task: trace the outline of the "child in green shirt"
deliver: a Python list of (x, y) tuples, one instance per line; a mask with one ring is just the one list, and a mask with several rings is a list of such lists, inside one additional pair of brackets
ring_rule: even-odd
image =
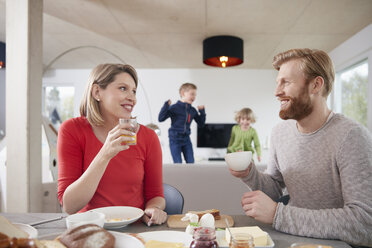
[[(238, 124), (233, 126), (229, 143), (227, 149), (227, 153), (237, 152), (242, 151), (251, 151), (253, 155), (256, 150), (258, 161), (261, 161), (261, 149), (260, 144), (256, 130), (252, 126), (251, 128), (251, 123), (255, 123), (255, 118), (253, 112), (250, 108), (243, 108), (236, 114), (235, 119)], [(252, 146), (252, 140), (254, 144), (254, 149)]]

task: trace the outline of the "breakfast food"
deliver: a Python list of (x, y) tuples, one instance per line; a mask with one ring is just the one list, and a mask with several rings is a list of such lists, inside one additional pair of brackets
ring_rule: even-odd
[(0, 216), (0, 232), (12, 238), (14, 237), (17, 238), (27, 238), (30, 236), (26, 232), (20, 229), (14, 225), (3, 216)]
[(193, 235), (196, 228), (201, 227), (206, 227), (215, 228), (215, 219), (214, 217), (211, 213), (207, 213), (202, 216), (199, 222), (199, 216), (196, 214), (188, 212), (181, 220), (182, 221), (189, 221), (189, 225), (186, 228), (185, 232), (191, 235)]
[[(257, 226), (251, 226), (247, 227), (236, 227), (230, 228), (232, 235), (239, 233), (245, 233), (249, 234), (253, 236), (254, 242), (255, 247), (260, 246), (267, 246), (268, 240), (268, 234), (261, 229)], [(225, 238), (228, 243), (230, 242), (230, 232), (225, 231)]]
[(188, 213), (190, 213), (197, 214), (199, 218), (200, 219), (204, 214), (209, 213), (213, 215), (215, 220), (217, 220), (221, 219), (220, 212), (219, 210), (215, 209), (208, 209), (210, 210), (198, 211), (188, 211)]
[(67, 248), (66, 246), (62, 244), (59, 240), (40, 240), (40, 242), (43, 246), (43, 248)]
[(7, 235), (3, 233), (0, 233), (0, 247), (3, 248), (44, 248), (44, 247), (39, 241), (35, 239), (21, 238), (10, 237)]
[(113, 248), (115, 243), (115, 237), (110, 233), (104, 229), (96, 225), (92, 224), (86, 224), (68, 230), (61, 235), (59, 240), (68, 248), (77, 248), (81, 247), (90, 248)]
[(105, 222), (116, 222), (123, 221), (123, 218), (113, 218), (109, 219), (105, 219)]
[(185, 247), (183, 243), (167, 242), (153, 240), (149, 240), (145, 245), (145, 248), (183, 248)]

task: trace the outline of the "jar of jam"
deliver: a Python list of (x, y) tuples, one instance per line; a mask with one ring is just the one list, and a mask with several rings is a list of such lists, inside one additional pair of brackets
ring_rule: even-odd
[(248, 234), (240, 233), (238, 233), (233, 235), (233, 238), (231, 238), (229, 248), (254, 248), (254, 240), (252, 236)]
[(200, 227), (195, 229), (193, 237), (193, 240), (190, 245), (190, 248), (217, 248), (219, 247), (216, 240), (216, 235), (215, 230), (214, 228)]

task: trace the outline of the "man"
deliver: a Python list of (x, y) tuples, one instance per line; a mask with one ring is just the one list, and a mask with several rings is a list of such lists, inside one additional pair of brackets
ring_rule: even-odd
[[(234, 171), (230, 170), (231, 174), (242, 179), (254, 191), (245, 193), (242, 198), (242, 207), (246, 214), (262, 222), (271, 224), (276, 230), (296, 235), (318, 238), (339, 239), (355, 245), (372, 246), (372, 137), (370, 132), (362, 126), (340, 114), (333, 113), (327, 106), (327, 98), (332, 89), (334, 77), (334, 71), (332, 61), (326, 53), (320, 50), (300, 49), (293, 49), (274, 56), (273, 67), (278, 70), (277, 83), (275, 94), (281, 105), (279, 114), (282, 119), (287, 120), (275, 126), (272, 132), (270, 154), (267, 171), (263, 174), (258, 171), (253, 163), (244, 171)], [(289, 204), (275, 203), (282, 195), (282, 191), (285, 186), (290, 196)]]

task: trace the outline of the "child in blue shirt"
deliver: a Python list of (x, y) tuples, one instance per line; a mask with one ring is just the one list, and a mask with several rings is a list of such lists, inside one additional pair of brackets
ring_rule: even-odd
[(200, 106), (197, 106), (199, 112), (193, 107), (190, 105), (195, 101), (197, 86), (191, 83), (185, 83), (180, 87), (179, 91), (181, 98), (176, 104), (171, 105), (171, 99), (165, 102), (159, 114), (158, 119), (160, 123), (171, 117), (171, 126), (168, 131), (170, 148), (174, 163), (182, 163), (181, 153), (183, 153), (186, 163), (194, 163), (194, 158), (192, 144), (190, 138), (190, 124), (194, 118), (198, 125), (204, 126), (206, 118), (204, 105)]

